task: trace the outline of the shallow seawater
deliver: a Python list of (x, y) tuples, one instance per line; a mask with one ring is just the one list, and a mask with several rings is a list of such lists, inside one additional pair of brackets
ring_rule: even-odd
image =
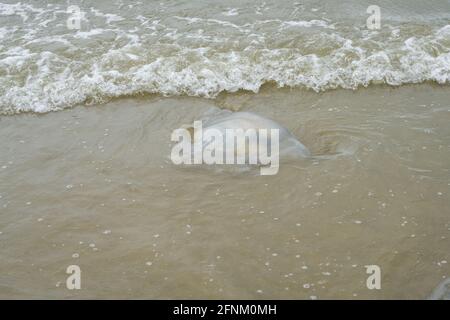
[[(375, 86), (355, 91), (339, 89), (321, 93), (300, 89), (279, 89), (267, 84), (257, 94), (245, 92), (221, 94), (215, 99), (149, 96), (116, 99), (104, 105), (74, 108), (45, 114), (28, 113), (0, 118), (0, 248), (0, 298), (284, 298), (288, 299), (331, 298), (426, 298), (440, 281), (450, 276), (450, 124), (449, 87), (424, 84), (398, 87)], [(274, 120), (289, 129), (313, 153), (311, 158), (281, 164), (278, 175), (262, 176), (252, 171), (233, 172), (175, 165), (170, 162), (171, 130), (194, 121), (212, 107), (253, 112)], [(66, 290), (66, 267), (79, 264), (82, 272), (82, 290)], [(381, 291), (366, 288), (366, 265), (378, 265), (381, 269)]]
[[(0, 298), (284, 298), (288, 299), (361, 298), (425, 298), (449, 275), (450, 223), (450, 2), (444, 1), (379, 0), (380, 29), (369, 29), (366, 23), (372, 1), (305, 0), (300, 2), (235, 0), (153, 1), (33, 1), (28, 3), (0, 0), (0, 234)], [(311, 157), (283, 162), (277, 175), (261, 176), (257, 167), (175, 166), (170, 159), (172, 131), (203, 117), (214, 108), (255, 113), (280, 123), (311, 151)], [(82, 290), (66, 289), (66, 268), (77, 264), (82, 270)], [(366, 265), (381, 267), (381, 290), (368, 290)]]

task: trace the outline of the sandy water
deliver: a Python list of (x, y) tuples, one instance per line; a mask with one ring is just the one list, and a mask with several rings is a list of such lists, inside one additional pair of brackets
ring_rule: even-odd
[[(242, 92), (220, 95), (215, 99), (152, 96), (117, 99), (105, 105), (76, 108), (44, 114), (25, 114), (0, 117), (0, 239), (0, 298), (284, 298), (288, 299), (331, 298), (426, 298), (435, 286), (450, 274), (450, 162), (450, 92), (448, 87), (423, 84), (397, 88), (377, 86), (355, 91), (337, 90), (320, 93), (299, 89), (278, 89), (266, 84), (258, 94)], [(261, 176), (254, 172), (236, 172), (176, 166), (170, 162), (171, 130), (193, 121), (212, 107), (251, 111), (273, 119), (286, 127), (310, 149), (314, 157), (281, 165), (279, 173), (273, 176)], [(365, 265), (379, 265), (382, 273), (382, 290), (367, 290)], [(69, 291), (65, 286), (67, 266), (77, 264), (82, 270), (82, 289)]]

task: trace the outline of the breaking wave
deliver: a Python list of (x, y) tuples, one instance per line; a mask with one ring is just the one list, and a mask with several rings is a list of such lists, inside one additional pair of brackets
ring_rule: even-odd
[[(124, 18), (117, 14), (104, 13), (92, 8), (87, 12), (94, 22), (80, 30), (68, 30), (64, 24), (67, 14), (63, 8), (40, 9), (29, 5), (0, 5), (0, 18), (15, 17), (14, 21), (0, 28), (0, 113), (45, 112), (62, 109), (79, 104), (102, 103), (112, 98), (126, 95), (159, 94), (167, 96), (184, 95), (214, 98), (220, 93), (246, 90), (257, 92), (264, 83), (273, 82), (280, 87), (303, 87), (318, 91), (337, 88), (354, 89), (374, 83), (382, 83), (395, 86), (426, 81), (447, 84), (450, 80), (450, 25), (428, 26), (409, 24), (387, 25), (381, 30), (369, 31), (364, 25), (353, 27), (324, 18), (304, 20), (257, 19), (244, 23), (209, 18), (173, 16), (163, 18), (138, 15)], [(229, 10), (223, 17), (238, 17), (238, 11)]]

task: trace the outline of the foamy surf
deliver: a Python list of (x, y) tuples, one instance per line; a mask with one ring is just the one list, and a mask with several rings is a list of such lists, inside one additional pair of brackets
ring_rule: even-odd
[[(427, 25), (412, 21), (408, 23), (395, 17), (385, 16), (381, 30), (367, 30), (364, 19), (343, 19), (335, 13), (295, 5), (295, 11), (275, 11), (253, 5), (242, 8), (228, 7), (186, 11), (163, 3), (156, 7), (130, 3), (125, 10), (111, 4), (80, 8), (84, 13), (79, 31), (67, 29), (67, 7), (62, 4), (0, 4), (0, 19), (7, 22), (0, 29), (0, 113), (43, 112), (58, 110), (80, 104), (102, 103), (114, 97), (153, 94), (168, 96), (184, 95), (213, 98), (222, 92), (235, 92), (241, 90), (256, 92), (266, 83), (271, 82), (280, 87), (301, 87), (317, 91), (339, 88), (354, 89), (380, 83), (394, 86), (429, 81), (446, 85), (450, 79), (450, 26), (446, 14), (437, 19), (432, 14)], [(363, 6), (361, 15), (365, 18)]]

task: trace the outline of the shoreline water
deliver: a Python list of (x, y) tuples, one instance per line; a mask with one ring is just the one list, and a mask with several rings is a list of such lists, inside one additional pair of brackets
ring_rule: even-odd
[[(450, 222), (449, 215), (450, 192), (449, 87), (422, 84), (397, 87), (373, 86), (352, 91), (340, 89), (318, 93), (312, 91), (264, 86), (257, 94), (246, 92), (219, 95), (215, 100), (190, 97), (163, 97), (121, 98), (100, 106), (82, 106), (44, 114), (23, 114), (1, 117), (0, 134), (5, 138), (0, 143), (0, 226), (0, 298), (15, 298), (246, 298), (301, 299), (316, 298), (425, 299), (441, 280), (449, 275)], [(178, 167), (170, 163), (170, 131), (191, 122), (213, 107), (255, 112), (286, 126), (317, 158), (281, 165), (278, 175), (263, 177), (247, 172), (229, 172)], [(80, 265), (83, 275), (82, 290), (70, 291), (65, 288), (65, 269), (72, 264)], [(375, 265), (382, 269), (382, 290), (367, 290), (365, 283), (367, 276), (364, 265)]]
[(367, 86), (359, 87), (355, 89), (338, 88), (328, 89), (321, 91), (316, 91), (310, 88), (302, 87), (281, 87), (272, 81), (262, 84), (260, 88), (255, 92), (243, 89), (240, 89), (235, 92), (222, 91), (215, 96), (210, 98), (199, 96), (192, 96), (183, 94), (177, 95), (163, 95), (159, 93), (142, 93), (127, 95), (128, 94), (107, 98), (104, 102), (94, 103), (85, 101), (70, 107), (52, 110), (40, 111), (16, 111), (12, 113), (6, 113), (0, 114), (0, 117), (7, 117), (25, 115), (31, 115), (44, 116), (50, 113), (57, 112), (62, 112), (68, 110), (80, 108), (100, 108), (107, 107), (112, 104), (116, 104), (122, 101), (133, 100), (144, 103), (148, 103), (161, 99), (192, 99), (195, 101), (209, 101), (212, 106), (232, 111), (239, 111), (241, 107), (224, 103), (230, 96), (232, 99), (243, 96), (247, 97), (273, 91), (279, 91), (287, 93), (292, 92), (302, 93), (308, 97), (317, 96), (334, 92), (351, 92), (355, 93), (367, 90), (376, 90), (385, 91), (390, 93), (403, 88), (412, 88), (425, 86), (437, 90), (441, 89), (446, 90), (449, 86), (446, 84), (440, 84), (433, 81), (426, 81), (418, 83), (413, 83), (397, 85), (391, 85), (383, 83), (372, 83)]
[[(300, 2), (285, 0), (166, 1), (90, 0), (16, 2), (12, 0), (0, 0), (0, 197), (0, 298), (190, 299), (425, 299), (441, 283), (433, 295), (443, 297), (444, 279), (450, 279), (450, 9), (448, 0), (377, 0), (304, 0)], [(237, 120), (231, 116), (221, 129), (268, 126), (286, 129), (284, 149), (291, 159), (282, 159), (276, 175), (262, 177), (257, 166), (174, 165), (170, 156), (172, 148), (171, 132), (206, 116), (217, 126), (219, 112), (248, 111), (249, 118)], [(81, 290), (67, 284), (68, 270), (81, 271)], [(374, 290), (368, 282), (370, 270), (381, 272)]]

